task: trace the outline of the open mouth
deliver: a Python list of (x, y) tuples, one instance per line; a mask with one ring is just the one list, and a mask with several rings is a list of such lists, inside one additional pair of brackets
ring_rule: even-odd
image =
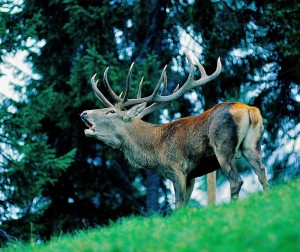
[(94, 125), (85, 118), (82, 118), (82, 120), (86, 125), (88, 128), (93, 130), (94, 131), (95, 131), (94, 126)]

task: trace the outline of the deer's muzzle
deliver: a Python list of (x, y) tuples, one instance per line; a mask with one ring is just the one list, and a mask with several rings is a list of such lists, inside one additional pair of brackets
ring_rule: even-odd
[(80, 116), (82, 120), (86, 125), (88, 127), (90, 128), (88, 129), (92, 129), (93, 128), (93, 124), (89, 121), (87, 117), (88, 117), (87, 113), (85, 112), (83, 112)]

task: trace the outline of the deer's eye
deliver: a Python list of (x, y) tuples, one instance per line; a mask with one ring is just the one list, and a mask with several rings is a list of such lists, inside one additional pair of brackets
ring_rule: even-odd
[(117, 112), (114, 110), (110, 110), (105, 114), (113, 114)]

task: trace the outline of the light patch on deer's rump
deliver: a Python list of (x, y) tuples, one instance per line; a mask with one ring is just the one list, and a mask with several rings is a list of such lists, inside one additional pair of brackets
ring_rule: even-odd
[(238, 106), (234, 106), (236, 105), (231, 106), (229, 111), (237, 127), (238, 145), (237, 143), (236, 150), (237, 156), (239, 155), (237, 152), (242, 142), (245, 138), (247, 134), (250, 125), (250, 121), (248, 109), (246, 107), (239, 104)]
[(244, 150), (249, 149), (256, 149), (257, 142), (259, 141), (260, 135), (260, 126), (258, 125), (251, 125), (248, 130), (244, 140), (243, 143), (243, 148)]

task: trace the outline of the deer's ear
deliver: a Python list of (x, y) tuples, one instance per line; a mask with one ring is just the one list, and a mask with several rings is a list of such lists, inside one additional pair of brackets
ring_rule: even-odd
[(140, 104), (139, 104), (132, 107), (130, 110), (126, 111), (126, 113), (123, 118), (126, 121), (128, 121), (131, 117), (135, 117), (139, 115), (146, 107), (147, 103), (145, 102)]

